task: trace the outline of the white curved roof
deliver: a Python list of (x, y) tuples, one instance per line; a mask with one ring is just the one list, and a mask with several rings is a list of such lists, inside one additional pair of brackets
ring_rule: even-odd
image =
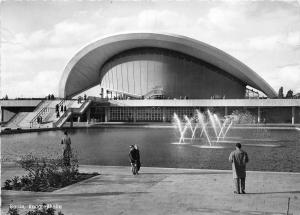
[(106, 61), (115, 55), (126, 50), (143, 47), (152, 47), (163, 48), (180, 52), (203, 60), (218, 67), (239, 79), (246, 84), (263, 92), (270, 98), (276, 97), (276, 93), (269, 84), (265, 81), (256, 73), (247, 66), (238, 60), (222, 51), (205, 43), (184, 36), (156, 33), (125, 33), (106, 37), (89, 44), (79, 51), (69, 62), (65, 68), (59, 84), (59, 97), (71, 97), (99, 84), (103, 75), (100, 74), (100, 68)]

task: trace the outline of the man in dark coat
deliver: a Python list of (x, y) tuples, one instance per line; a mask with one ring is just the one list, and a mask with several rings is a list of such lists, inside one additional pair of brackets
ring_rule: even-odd
[(129, 158), (132, 166), (132, 168), (134, 164), (137, 164), (137, 170), (138, 168), (138, 164), (137, 159), (138, 161), (138, 155), (137, 151), (133, 145), (130, 146)]
[(134, 148), (136, 151), (137, 165), (137, 171), (139, 171), (141, 166), (140, 157), (140, 152), (137, 145), (135, 143)]
[(233, 192), (237, 194), (243, 193), (241, 194), (245, 194), (245, 188), (246, 168), (246, 163), (250, 162), (249, 161), (249, 159), (247, 153), (241, 149), (241, 145), (242, 144), (238, 143), (236, 145), (236, 150), (231, 152), (230, 157), (229, 155), (229, 160), (232, 164), (233, 177), (234, 179), (236, 191)]

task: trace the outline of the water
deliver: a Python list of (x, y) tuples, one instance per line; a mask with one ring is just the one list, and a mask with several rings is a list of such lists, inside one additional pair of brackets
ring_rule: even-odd
[[(216, 114), (212, 114), (208, 109), (207, 111), (208, 119), (206, 119), (205, 114), (200, 112), (199, 110), (196, 110), (194, 116), (190, 118), (184, 114), (182, 121), (175, 112), (173, 117), (174, 121), (174, 125), (175, 129), (180, 133), (179, 141), (173, 144), (186, 144), (185, 139), (197, 140), (196, 135), (198, 128), (202, 129), (199, 136), (201, 138), (203, 134), (206, 138), (209, 147), (212, 147), (216, 149), (216, 145), (212, 145), (212, 138), (214, 138), (216, 143), (219, 143), (221, 136), (224, 141), (227, 134), (233, 123), (232, 119), (228, 117), (224, 119), (222, 124), (218, 116)], [(213, 135), (209, 134), (209, 129), (207, 126), (210, 122), (210, 128), (214, 131)], [(188, 128), (190, 129), (191, 133), (188, 132)], [(229, 125), (226, 124), (230, 121)], [(222, 131), (226, 128), (225, 132)], [(223, 147), (217, 147), (218, 149)]]
[[(226, 148), (219, 149), (209, 148), (199, 148), (199, 140), (186, 145), (182, 144), (178, 145), (170, 144), (178, 141), (178, 133), (172, 128), (140, 128), (134, 127), (130, 128), (101, 128), (75, 129), (70, 132), (73, 147), (78, 153), (80, 164), (111, 165), (129, 166), (129, 160), (128, 156), (129, 150), (129, 145), (134, 144), (140, 145), (142, 166), (166, 167), (187, 168), (224, 169), (231, 169), (231, 165), (228, 161), (229, 154), (234, 148), (234, 140), (242, 139), (243, 149), (247, 151), (250, 159), (248, 170), (279, 171), (287, 171), (300, 172), (300, 132), (295, 130), (278, 130), (256, 129), (236, 129), (232, 128), (228, 131), (227, 136), (229, 141), (221, 144), (227, 144)], [(60, 140), (63, 135), (62, 131), (48, 131), (46, 132), (36, 132), (1, 136), (1, 149), (2, 160), (7, 161), (17, 160), (20, 155), (32, 152), (41, 155), (49, 155), (57, 153), (62, 153), (62, 146)]]

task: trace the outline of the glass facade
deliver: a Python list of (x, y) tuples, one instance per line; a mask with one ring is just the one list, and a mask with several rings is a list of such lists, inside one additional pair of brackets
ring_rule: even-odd
[[(191, 117), (194, 115), (196, 110), (203, 112), (207, 111), (209, 108), (211, 112), (216, 113), (221, 116), (227, 115), (237, 111), (241, 113), (249, 112), (254, 118), (254, 121), (251, 123), (257, 123), (258, 111), (258, 107), (209, 107), (211, 108), (203, 107), (127, 107), (115, 106), (117, 107), (107, 106), (105, 107), (94, 103), (90, 110), (90, 115), (91, 121), (96, 122), (162, 122), (172, 122), (174, 113), (176, 113), (181, 120), (183, 120), (185, 115)], [(261, 107), (260, 110), (262, 123), (292, 123), (292, 107)], [(295, 110), (295, 114), (294, 123), (300, 123), (300, 108), (296, 107)]]
[(190, 116), (194, 116), (193, 115), (196, 109), (200, 109), (201, 108), (187, 107), (110, 107), (109, 110), (109, 120), (112, 121), (119, 122), (117, 121), (125, 122), (123, 121), (130, 122), (171, 122), (173, 118), (174, 113), (176, 113), (182, 120), (184, 115)]
[(160, 89), (161, 93), (167, 98), (175, 98), (186, 97), (192, 99), (207, 99), (212, 97), (233, 98), (244, 98), (246, 85), (241, 81), (219, 68), (201, 60), (188, 55), (173, 51), (159, 48), (139, 48), (137, 49), (132, 49), (117, 55), (108, 60), (100, 70), (102, 78), (100, 86), (109, 90), (131, 95), (149, 97)]

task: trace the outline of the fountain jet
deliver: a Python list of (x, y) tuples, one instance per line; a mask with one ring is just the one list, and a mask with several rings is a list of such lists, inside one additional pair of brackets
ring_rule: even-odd
[(218, 135), (218, 134), (216, 126), (215, 121), (213, 116), (209, 110), (210, 109), (207, 110), (209, 117), (210, 121), (214, 131), (216, 138)]
[(206, 135), (207, 140), (210, 146), (211, 146), (211, 142), (209, 136), (207, 132), (205, 123), (204, 122), (204, 118), (202, 113), (198, 110), (196, 110), (198, 118), (198, 122), (199, 122), (205, 135)]
[(187, 115), (184, 115), (184, 119), (186, 120), (187, 124), (188, 127), (189, 125), (189, 129), (190, 127), (192, 133), (192, 137), (190, 138), (194, 139), (196, 130), (197, 130), (198, 126), (197, 123), (194, 128), (193, 128), (192, 124), (191, 119), (188, 118)]
[(180, 133), (180, 136), (179, 143), (184, 142), (184, 135), (187, 128), (187, 127), (186, 123), (183, 129), (182, 127), (181, 123), (182, 124), (177, 114), (175, 113), (174, 112), (174, 117), (173, 117), (176, 122), (178, 129)]

